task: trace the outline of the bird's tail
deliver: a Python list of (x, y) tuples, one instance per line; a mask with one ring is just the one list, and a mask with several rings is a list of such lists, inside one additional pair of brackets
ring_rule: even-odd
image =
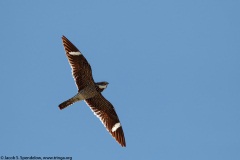
[(84, 100), (77, 95), (79, 94), (76, 95), (73, 97), (65, 101), (59, 105), (59, 109), (61, 110), (69, 106), (78, 101), (82, 100)]
[(75, 102), (71, 101), (71, 99), (70, 99), (66, 101), (65, 101), (59, 105), (59, 109), (61, 110), (69, 106)]

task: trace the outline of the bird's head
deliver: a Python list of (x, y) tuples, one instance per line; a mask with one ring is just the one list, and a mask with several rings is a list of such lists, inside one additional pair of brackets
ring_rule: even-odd
[(106, 89), (109, 83), (105, 81), (101, 82), (97, 82), (96, 84), (99, 91), (101, 92), (105, 89)]

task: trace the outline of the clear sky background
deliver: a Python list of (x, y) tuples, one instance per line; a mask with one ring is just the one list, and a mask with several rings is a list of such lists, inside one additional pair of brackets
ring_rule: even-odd
[[(66, 1), (61, 0), (43, 1), (25, 1), (1, 0), (0, 5), (0, 66), (0, 93), (1, 97), (0, 128), (0, 156), (71, 156), (75, 160), (87, 159), (156, 160), (240, 160), (240, 1), (234, 0), (204, 0), (200, 1), (184, 0), (174, 0), (162, 1), (158, 0), (106, 1), (95, 0), (91, 1), (84, 0)], [(115, 107), (123, 127), (127, 144), (127, 148), (122, 148), (110, 135), (84, 102), (77, 103), (61, 111), (57, 108), (59, 104), (77, 93), (77, 89), (71, 74), (71, 69), (66, 58), (61, 39), (63, 34), (78, 47), (91, 64), (95, 81), (108, 81), (109, 85), (103, 94)]]

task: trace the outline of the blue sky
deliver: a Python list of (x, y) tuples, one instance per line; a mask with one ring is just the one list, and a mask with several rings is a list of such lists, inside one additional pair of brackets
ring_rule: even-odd
[[(134, 159), (169, 160), (211, 160), (240, 159), (240, 46), (240, 1), (211, 0), (193, 1), (188, 0), (150, 1), (137, 0), (127, 1), (64, 1), (60, 0), (46, 1), (9, 1), (0, 1), (1, 36), (0, 53), (0, 86), (1, 102), (0, 125), (1, 129), (0, 144), (0, 156), (69, 156), (75, 159), (121, 159), (130, 160)], [(71, 74), (71, 70), (64, 52), (61, 39), (63, 34), (78, 47), (91, 64), (95, 81), (108, 81), (109, 85), (103, 94), (115, 107), (124, 129), (127, 147), (122, 149), (114, 140), (84, 102), (77, 103), (61, 111), (57, 108), (59, 104), (77, 93), (77, 89)]]

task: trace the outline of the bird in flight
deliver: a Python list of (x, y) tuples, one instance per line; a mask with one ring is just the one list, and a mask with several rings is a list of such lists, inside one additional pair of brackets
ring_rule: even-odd
[(126, 144), (123, 130), (120, 122), (116, 112), (113, 106), (100, 92), (107, 88), (108, 82), (104, 81), (95, 83), (92, 74), (91, 66), (80, 51), (64, 36), (62, 36), (63, 45), (69, 62), (72, 69), (72, 74), (79, 92), (74, 96), (66, 101), (60, 104), (59, 107), (61, 110), (78, 101), (84, 100), (93, 112), (100, 120), (106, 128), (107, 130), (112, 136), (122, 147), (126, 147)]

